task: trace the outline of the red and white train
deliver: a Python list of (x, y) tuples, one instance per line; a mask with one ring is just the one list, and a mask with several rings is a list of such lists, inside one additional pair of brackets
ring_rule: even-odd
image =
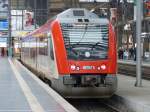
[(73, 8), (65, 11), (57, 15), (42, 26), (36, 30), (27, 35), (26, 37), (22, 38), (21, 59), (22, 62), (33, 70), (37, 72), (39, 77), (46, 81), (46, 82), (63, 96), (66, 97), (77, 98), (75, 97), (90, 98), (95, 98), (99, 97), (103, 98), (112, 96), (116, 90), (117, 86), (116, 67), (116, 40), (114, 30), (111, 24), (108, 19), (104, 18), (100, 18), (95, 14), (85, 9), (79, 8)]

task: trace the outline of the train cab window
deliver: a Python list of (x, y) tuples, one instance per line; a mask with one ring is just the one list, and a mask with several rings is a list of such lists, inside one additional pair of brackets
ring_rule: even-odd
[[(108, 30), (108, 24), (96, 24), (98, 23), (90, 24), (80, 23), (80, 25), (72, 24), (61, 24), (63, 35), (64, 40), (67, 53), (67, 55), (68, 59), (77, 60), (92, 60), (107, 59), (108, 57)], [(88, 21), (87, 19), (86, 21)]]

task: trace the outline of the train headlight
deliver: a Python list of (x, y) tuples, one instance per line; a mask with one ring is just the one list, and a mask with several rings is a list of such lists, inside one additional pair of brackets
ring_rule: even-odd
[(98, 70), (101, 70), (101, 67), (97, 67)]
[(101, 65), (101, 69), (104, 70), (106, 69), (106, 65)]
[(71, 70), (76, 70), (76, 66), (75, 65), (71, 65)]

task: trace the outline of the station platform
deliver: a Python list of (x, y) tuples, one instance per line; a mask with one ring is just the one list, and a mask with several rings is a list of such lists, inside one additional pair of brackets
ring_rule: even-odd
[(44, 83), (33, 74), (29, 71), (16, 60), (14, 59), (0, 57), (0, 112), (77, 112), (79, 111), (75, 108), (64, 99), (52, 89), (47, 85)]
[(136, 78), (134, 77), (127, 76), (123, 75), (119, 75), (118, 73), (118, 88), (116, 93), (112, 98), (108, 100), (108, 104), (109, 104), (115, 107), (119, 110), (121, 111), (119, 112), (150, 112), (150, 81), (144, 80), (142, 80), (142, 87), (136, 87), (134, 86), (136, 81)]
[[(132, 60), (119, 60), (116, 62), (121, 63), (133, 65), (136, 65), (136, 61)], [(150, 67), (150, 61), (142, 61), (142, 66), (146, 67)]]

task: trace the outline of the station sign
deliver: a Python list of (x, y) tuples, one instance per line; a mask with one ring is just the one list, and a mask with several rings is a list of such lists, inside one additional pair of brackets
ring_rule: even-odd
[(0, 20), (0, 30), (8, 30), (8, 20), (4, 19), (5, 20)]
[(7, 47), (7, 38), (0, 37), (0, 47)]
[(7, 42), (7, 38), (1, 38), (0, 36), (0, 42)]

